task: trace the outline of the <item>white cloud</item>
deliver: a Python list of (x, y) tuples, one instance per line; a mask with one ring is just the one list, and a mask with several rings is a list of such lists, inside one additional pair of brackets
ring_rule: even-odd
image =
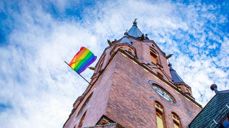
[[(71, 111), (73, 102), (83, 92), (87, 85), (84, 81), (73, 72), (69, 68), (63, 61), (70, 61), (71, 57), (78, 51), (81, 46), (85, 46), (91, 49), (96, 55), (100, 55), (103, 49), (107, 46), (106, 41), (108, 39), (120, 38), (123, 34), (130, 26), (134, 18), (138, 18), (139, 27), (143, 33), (148, 33), (150, 38), (156, 41), (166, 53), (175, 53), (171, 61), (174, 67), (184, 80), (192, 87), (193, 93), (197, 100), (204, 104), (215, 94), (209, 90), (209, 86), (214, 82), (219, 85), (220, 90), (228, 88), (228, 72), (214, 65), (215, 60), (219, 66), (224, 67), (228, 66), (228, 38), (222, 39), (213, 33), (211, 33), (212, 37), (218, 40), (222, 45), (219, 54), (214, 58), (204, 55), (198, 54), (199, 50), (197, 48), (205, 47), (207, 40), (208, 32), (212, 32), (214, 29), (206, 27), (206, 20), (209, 19), (214, 21), (218, 20), (216, 14), (207, 12), (215, 6), (199, 5), (196, 6), (192, 5), (174, 4), (170, 2), (130, 1), (123, 1), (99, 3), (95, 7), (84, 9), (83, 22), (78, 21), (62, 20), (55, 19), (52, 15), (43, 10), (42, 6), (36, 6), (32, 3), (23, 2), (21, 5), (21, 13), (10, 12), (17, 20), (17, 26), (10, 35), (8, 45), (0, 48), (0, 58), (5, 61), (0, 61), (0, 85), (1, 89), (0, 97), (1, 101), (10, 102), (13, 108), (0, 114), (0, 124), (5, 128), (26, 128), (35, 127), (39, 128), (50, 127), (62, 127)], [(49, 1), (57, 4), (57, 8), (62, 12), (74, 2), (62, 1)], [(194, 58), (189, 58), (187, 54), (182, 51), (178, 46), (184, 46), (190, 49), (190, 54), (194, 54)], [(187, 34), (191, 34), (196, 38), (200, 40), (194, 43)], [(177, 42), (173, 37), (182, 38), (181, 42)], [(87, 75), (93, 73), (87, 70), (83, 75)], [(225, 18), (221, 16), (221, 22), (225, 22)], [(34, 4), (40, 5), (41, 1)]]

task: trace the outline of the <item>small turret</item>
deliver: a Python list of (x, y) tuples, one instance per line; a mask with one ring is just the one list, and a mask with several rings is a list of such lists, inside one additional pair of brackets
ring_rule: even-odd
[(185, 84), (185, 83), (182, 79), (172, 67), (172, 64), (167, 65), (170, 67), (170, 71), (172, 78), (173, 83), (174, 81), (174, 84)]
[(192, 96), (191, 87), (186, 84), (178, 74), (172, 67), (172, 64), (167, 65), (169, 66), (172, 79), (172, 82), (176, 85), (178, 89), (186, 95), (194, 99)]

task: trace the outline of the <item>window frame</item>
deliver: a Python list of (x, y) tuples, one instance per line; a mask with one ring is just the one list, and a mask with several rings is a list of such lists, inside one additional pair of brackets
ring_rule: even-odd
[(172, 112), (172, 115), (173, 127), (176, 128), (177, 127), (174, 127), (176, 125), (178, 125), (178, 128), (182, 128), (182, 126), (180, 118), (175, 112)]
[[(154, 51), (150, 50), (151, 63), (156, 64), (154, 65), (158, 65), (159, 61), (157, 53)], [(154, 58), (155, 60), (157, 62), (154, 62)]]
[[(161, 103), (160, 103), (157, 101), (155, 101), (155, 106), (154, 104), (155, 108), (155, 112), (156, 116), (155, 114), (156, 119), (155, 117), (156, 121), (155, 119), (156, 123), (156, 127), (158, 128), (162, 128), (158, 126), (158, 117), (160, 120), (161, 118), (163, 128), (166, 128), (166, 124), (164, 112), (164, 108)], [(159, 116), (160, 116), (162, 117), (160, 118)], [(157, 114), (161, 114), (159, 115)]]

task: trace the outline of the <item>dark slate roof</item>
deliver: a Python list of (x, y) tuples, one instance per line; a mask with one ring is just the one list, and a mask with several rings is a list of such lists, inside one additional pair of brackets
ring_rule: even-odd
[(221, 123), (222, 119), (226, 117), (227, 113), (229, 113), (229, 90), (224, 90), (226, 91), (218, 91), (216, 94), (208, 103), (202, 110), (193, 120), (189, 125), (189, 128), (207, 128), (209, 127), (216, 128), (220, 126), (220, 121)]
[(171, 76), (172, 76), (172, 81), (176, 84), (185, 84), (185, 83), (177, 73), (174, 69), (173, 69), (171, 64), (169, 64)]
[(137, 24), (136, 19), (133, 23), (132, 27), (131, 27), (127, 33), (128, 35), (136, 38), (141, 37), (143, 34), (138, 27)]

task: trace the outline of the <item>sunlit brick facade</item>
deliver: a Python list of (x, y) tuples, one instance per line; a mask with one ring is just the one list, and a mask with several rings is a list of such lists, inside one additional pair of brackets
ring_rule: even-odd
[(73, 106), (73, 109), (68, 119), (64, 125), (64, 128), (95, 127), (102, 128), (158, 128), (156, 127), (165, 128), (186, 128), (193, 118), (198, 114), (201, 109), (201, 107), (195, 100), (192, 95), (191, 88), (181, 79), (177, 73), (168, 62), (170, 55), (166, 55), (157, 45), (153, 40), (151, 40), (138, 29), (136, 21), (135, 21), (129, 31), (125, 33), (121, 39), (113, 41), (108, 41), (109, 46), (104, 51), (95, 67), (94, 73), (91, 79), (90, 84), (81, 97), (78, 97)]

